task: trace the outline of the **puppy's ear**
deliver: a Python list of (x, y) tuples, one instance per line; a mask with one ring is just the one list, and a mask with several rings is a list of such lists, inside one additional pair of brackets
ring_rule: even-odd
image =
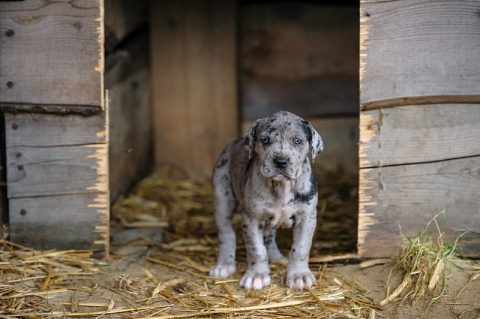
[(246, 149), (249, 153), (249, 159), (251, 159), (253, 154), (253, 151), (255, 147), (255, 142), (256, 142), (255, 138), (256, 130), (258, 126), (263, 119), (257, 119), (249, 130), (244, 140), (244, 145)]
[(320, 135), (315, 129), (312, 125), (312, 124), (307, 121), (302, 121), (305, 126), (308, 140), (309, 140), (312, 152), (312, 162), (314, 161), (315, 157), (323, 151), (324, 147), (323, 141)]

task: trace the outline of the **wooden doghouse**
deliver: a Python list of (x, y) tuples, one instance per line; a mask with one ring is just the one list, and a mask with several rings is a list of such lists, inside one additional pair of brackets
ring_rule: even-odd
[[(359, 23), (357, 2), (345, 1), (346, 6), (334, 6), (331, 1), (312, 1), (278, 4), (272, 1), (200, 0), (158, 0), (152, 1), (118, 0), (0, 1), (0, 102), (4, 117), (5, 145), (0, 148), (4, 152), (5, 198), (0, 223), (9, 223), (10, 240), (40, 248), (93, 248), (108, 254), (110, 202), (126, 191), (134, 180), (165, 161), (176, 163), (203, 177), (208, 176), (219, 152), (228, 141), (239, 136), (251, 120), (266, 115), (277, 107), (292, 110), (312, 121), (325, 139), (326, 149), (322, 159), (333, 168), (356, 169), (358, 165), (358, 131), (360, 135), (360, 153), (359, 255), (365, 257), (392, 256), (401, 238), (399, 226), (406, 235), (413, 235), (445, 206), (451, 228), (473, 230), (462, 242), (465, 253), (479, 257), (480, 177), (479, 85), (480, 57), (478, 53), (480, 33), (478, 8), (475, 1), (361, 1)], [(360, 67), (358, 56), (358, 28), (360, 24)], [(358, 95), (358, 69), (360, 73), (360, 99)]]

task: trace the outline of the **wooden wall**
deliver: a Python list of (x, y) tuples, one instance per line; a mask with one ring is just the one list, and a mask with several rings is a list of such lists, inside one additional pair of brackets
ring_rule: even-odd
[(123, 0), (105, 0), (106, 57), (105, 86), (109, 91), (110, 102), (109, 113), (110, 122), (109, 131), (110, 135), (109, 152), (110, 163), (109, 168), (109, 179), (111, 199), (113, 201), (121, 194), (126, 193), (134, 182), (147, 174), (151, 168), (153, 154), (152, 129), (152, 118), (150, 92), (149, 27), (149, 1)]
[(11, 241), (39, 248), (94, 248), (103, 253), (108, 253), (109, 229), (108, 149), (108, 107), (105, 103), (103, 81), (104, 64), (103, 43), (103, 1), (99, 0), (49, 2), (40, 0), (17, 2), (0, 2), (0, 104), (5, 117), (7, 191)]
[(236, 0), (161, 0), (151, 2), (151, 38), (152, 96), (154, 115), (155, 161), (157, 165), (166, 162), (175, 163), (202, 177), (210, 176), (217, 157), (227, 143), (238, 136), (239, 130), (237, 105), (236, 42)]
[(267, 116), (276, 111), (289, 110), (301, 116), (313, 117), (332, 116), (357, 116), (359, 95), (358, 90), (358, 37), (359, 33), (358, 6), (340, 6), (291, 1), (274, 3), (251, 3), (240, 7), (240, 66), (239, 75), (243, 119), (254, 119)]
[(394, 255), (401, 240), (400, 226), (404, 236), (414, 236), (438, 213), (445, 208), (449, 229), (447, 236), (451, 242), (464, 230), (472, 231), (460, 241), (465, 254), (480, 257), (480, 125), (480, 57), (479, 53), (480, 39), (478, 1), (431, 1), (425, 0), (412, 2), (400, 1), (385, 2), (365, 0), (361, 2), (360, 83), (361, 92), (360, 135), (360, 172), (359, 235), (358, 252), (361, 257), (382, 257)]

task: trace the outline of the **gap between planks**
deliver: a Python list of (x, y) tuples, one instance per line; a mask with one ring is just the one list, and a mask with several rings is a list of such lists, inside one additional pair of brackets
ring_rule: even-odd
[(480, 157), (480, 154), (473, 154), (475, 155), (457, 157), (453, 157), (445, 159), (417, 162), (406, 163), (392, 164), (383, 165), (380, 163), (377, 165), (367, 166), (363, 166), (359, 168), (360, 170), (365, 169), (385, 168), (390, 167), (409, 166), (414, 165), (418, 165), (436, 163), (446, 162), (451, 161), (464, 159), (475, 158)]
[(412, 105), (420, 105), (443, 104), (480, 104), (480, 95), (440, 95), (438, 96), (427, 96), (407, 97), (395, 98), (384, 100), (374, 101), (368, 102), (361, 104), (360, 109), (362, 111), (375, 110), (380, 109), (389, 108)]

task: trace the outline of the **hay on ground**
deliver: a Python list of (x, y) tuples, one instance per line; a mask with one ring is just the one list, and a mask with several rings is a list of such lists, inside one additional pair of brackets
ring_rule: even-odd
[[(395, 259), (395, 267), (404, 271), (405, 275), (399, 286), (379, 304), (384, 305), (400, 297), (405, 301), (409, 301), (412, 305), (428, 293), (434, 294), (432, 301), (434, 301), (441, 297), (446, 286), (447, 265), (454, 265), (458, 267), (457, 260), (457, 243), (451, 244), (445, 243), (443, 239), (445, 232), (441, 229), (437, 220), (441, 216), (445, 222), (445, 209), (435, 216), (426, 226), (424, 230), (420, 229), (416, 237), (404, 237), (404, 242), (398, 254)], [(435, 242), (429, 227), (433, 223), (437, 232), (437, 239)], [(434, 291), (441, 284), (443, 284), (443, 290), (439, 292)], [(463, 232), (457, 239), (464, 235)]]
[[(38, 318), (73, 317), (100, 318), (106, 316), (132, 318), (367, 318), (375, 318), (376, 312), (382, 308), (365, 296), (364, 292), (342, 278), (332, 276), (323, 262), (312, 263), (311, 268), (317, 274), (318, 282), (309, 289), (301, 291), (292, 290), (285, 287), (285, 264), (272, 264), (272, 285), (256, 292), (238, 287), (239, 277), (245, 268), (245, 257), (244, 248), (240, 239), (238, 247), (238, 271), (234, 277), (222, 280), (208, 276), (208, 271), (215, 263), (217, 244), (212, 208), (211, 184), (186, 177), (178, 178), (178, 171), (173, 174), (156, 174), (140, 182), (128, 197), (121, 198), (112, 206), (112, 214), (122, 227), (157, 227), (163, 232), (165, 241), (155, 242), (149, 238), (138, 238), (138, 242), (130, 241), (121, 245), (149, 245), (148, 253), (142, 257), (144, 262), (152, 266), (145, 269), (143, 275), (134, 275), (115, 272), (105, 262), (90, 258), (93, 251), (39, 251), (4, 241), (0, 249), (0, 318)], [(335, 178), (337, 184), (339, 180), (345, 187), (340, 192), (335, 187), (327, 188), (320, 192), (321, 198), (319, 208), (323, 219), (330, 211), (351, 209), (341, 207), (341, 202), (350, 197), (356, 204), (356, 186), (347, 179)], [(174, 274), (172, 278), (161, 277), (167, 270)], [(326, 249), (330, 252), (340, 247), (331, 245)], [(155, 267), (163, 267), (160, 273), (155, 273)], [(313, 251), (325, 250), (319, 245)], [(355, 236), (351, 241), (356, 242)]]

